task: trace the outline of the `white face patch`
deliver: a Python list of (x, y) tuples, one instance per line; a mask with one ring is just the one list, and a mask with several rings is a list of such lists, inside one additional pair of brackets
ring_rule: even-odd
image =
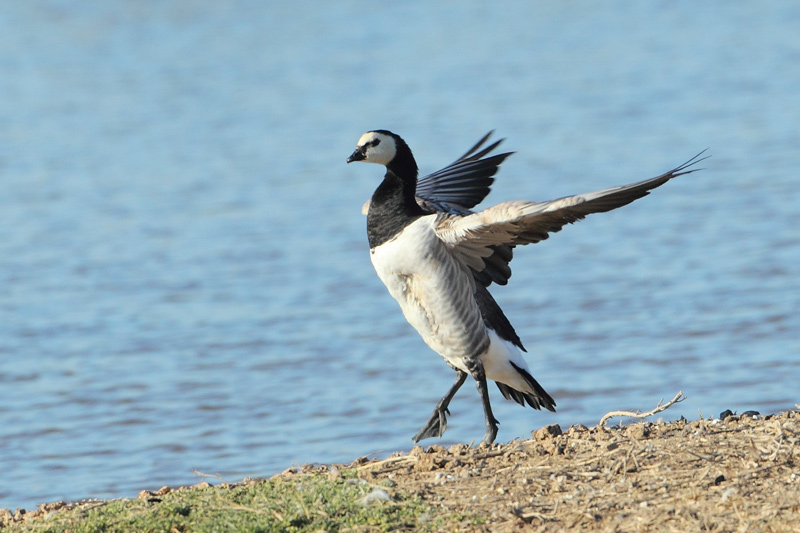
[(365, 157), (363, 161), (384, 165), (388, 165), (394, 158), (397, 150), (396, 143), (393, 137), (385, 134), (372, 131), (362, 135), (358, 141), (357, 145), (357, 149), (361, 149), (365, 147), (364, 152)]

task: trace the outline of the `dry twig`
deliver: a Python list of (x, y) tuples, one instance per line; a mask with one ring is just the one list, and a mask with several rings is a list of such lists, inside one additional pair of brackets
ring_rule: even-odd
[(650, 411), (643, 413), (639, 413), (631, 411), (613, 411), (608, 413), (602, 417), (596, 428), (605, 430), (605, 424), (611, 417), (620, 417), (645, 418), (661, 412), (667, 409), (676, 403), (683, 401), (686, 397), (681, 390), (675, 395), (675, 397), (665, 404), (662, 405), (663, 399), (661, 399), (656, 407)]

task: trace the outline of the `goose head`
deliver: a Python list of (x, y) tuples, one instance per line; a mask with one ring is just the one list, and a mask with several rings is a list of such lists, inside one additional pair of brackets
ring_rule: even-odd
[(407, 180), (416, 180), (418, 171), (416, 162), (410, 149), (403, 139), (398, 135), (386, 130), (375, 130), (364, 133), (359, 139), (355, 150), (347, 159), (347, 163), (358, 161), (380, 164), (385, 166), (400, 177)]

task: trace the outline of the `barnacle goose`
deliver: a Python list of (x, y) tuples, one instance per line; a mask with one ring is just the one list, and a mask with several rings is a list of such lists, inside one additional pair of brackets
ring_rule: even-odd
[(486, 432), (482, 441), (489, 445), (495, 440), (499, 423), (492, 413), (486, 379), (494, 380), (505, 398), (534, 408), (555, 411), (555, 401), (532, 376), (520, 350), (525, 350), (513, 327), (487, 289), (491, 283), (506, 284), (511, 274), (510, 266), (513, 246), (539, 242), (569, 223), (575, 222), (592, 213), (609, 211), (638, 199), (675, 177), (696, 171), (687, 169), (701, 160), (700, 154), (667, 173), (645, 181), (545, 202), (508, 201), (478, 212), (469, 210), (486, 197), (499, 166), (510, 153), (485, 157), (503, 141), (498, 141), (481, 150), (491, 132), (454, 163), (435, 173), (418, 180), (418, 167), (410, 148), (401, 137), (387, 130), (373, 130), (362, 135), (347, 162), (362, 161), (386, 166), (385, 177), (365, 207), (371, 260), (379, 277), (399, 304), (406, 319), (418, 332), (427, 345), (442, 356), (457, 373), (455, 383), (438, 403), (428, 421), (413, 438), (415, 442), (443, 434), (446, 428), (449, 403), (470, 374), (475, 379), (484, 410)]

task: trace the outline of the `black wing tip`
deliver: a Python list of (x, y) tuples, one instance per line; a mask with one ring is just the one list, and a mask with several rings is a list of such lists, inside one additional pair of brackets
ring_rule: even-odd
[(676, 177), (686, 175), (706, 169), (704, 168), (689, 168), (711, 157), (711, 155), (702, 156), (710, 149), (706, 148), (685, 162), (661, 175), (642, 182), (639, 184), (654, 183), (653, 187), (648, 187), (648, 191), (659, 186)]
[(456, 161), (456, 162), (464, 160), (468, 158), (478, 150), (479, 150), (482, 145), (488, 140), (495, 131), (494, 129), (487, 133), (474, 145), (465, 153), (460, 157)]
[(693, 168), (690, 170), (685, 170), (697, 164), (710, 158), (711, 154), (703, 156), (710, 148), (706, 148), (697, 154), (684, 163), (669, 172), (675, 176), (683, 175), (702, 170), (705, 168)]
[(480, 149), (495, 132), (494, 128), (487, 133), (471, 148), (454, 162), (453, 164), (468, 160), (477, 160), (494, 150), (503, 142), (507, 139), (503, 138), (494, 142), (486, 148)]

